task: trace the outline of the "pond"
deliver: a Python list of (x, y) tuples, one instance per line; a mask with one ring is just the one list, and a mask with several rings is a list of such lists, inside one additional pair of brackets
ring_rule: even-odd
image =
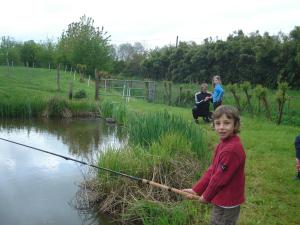
[[(87, 224), (92, 225), (107, 224), (111, 224), (110, 219), (102, 216), (83, 213), (77, 210), (74, 206), (76, 193), (79, 189), (79, 184), (84, 180), (89, 169), (85, 166), (72, 161), (68, 161), (61, 158), (1, 140), (0, 141), (0, 224), (11, 225), (50, 225), (67, 224), (78, 225)], [(100, 119), (80, 119), (78, 120), (6, 120), (0, 122), (0, 137), (6, 139), (52, 152), (80, 160), (90, 163), (95, 162), (96, 156), (110, 147), (118, 148), (124, 145), (126, 141), (124, 131), (120, 127), (108, 125)]]

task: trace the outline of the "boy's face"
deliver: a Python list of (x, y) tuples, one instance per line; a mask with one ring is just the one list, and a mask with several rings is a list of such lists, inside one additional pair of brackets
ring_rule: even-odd
[(206, 93), (207, 91), (207, 87), (202, 87), (201, 90), (202, 92)]
[(214, 126), (217, 133), (222, 140), (227, 138), (231, 136), (234, 132), (235, 127), (234, 124), (234, 120), (229, 118), (224, 114), (221, 117), (214, 120)]

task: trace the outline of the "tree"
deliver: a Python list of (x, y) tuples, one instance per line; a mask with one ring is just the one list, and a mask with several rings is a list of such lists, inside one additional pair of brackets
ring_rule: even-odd
[(281, 123), (282, 119), (283, 112), (285, 101), (286, 103), (287, 97), (287, 93), (286, 93), (288, 89), (288, 83), (286, 82), (279, 82), (278, 85), (278, 89), (276, 93), (276, 99), (278, 103), (278, 109), (277, 124), (279, 125)]
[(68, 25), (68, 29), (64, 31), (59, 41), (58, 46), (59, 52), (58, 57), (58, 61), (60, 61), (66, 65), (74, 67), (78, 64), (83, 64), (87, 66), (87, 73), (92, 75), (95, 69), (106, 70), (110, 69), (110, 65), (112, 60), (111, 54), (111, 46), (109, 43), (110, 34), (108, 36), (103, 27), (100, 31), (99, 27), (94, 27), (94, 21), (92, 18), (84, 16), (81, 17), (79, 22), (74, 22)]
[(52, 40), (47, 40), (47, 41), (40, 44), (41, 48), (40, 54), (38, 55), (39, 59), (40, 66), (45, 67), (52, 68), (50, 67), (54, 68), (55, 60), (57, 49), (57, 48), (56, 44), (51, 41)]
[(37, 65), (38, 57), (41, 51), (41, 47), (32, 40), (31, 40), (24, 42), (24, 43), (21, 49), (21, 58), (24, 64), (24, 65), (32, 67), (36, 67), (34, 66)]
[(129, 43), (126, 43), (122, 44), (117, 47), (117, 52), (116, 50), (118, 60), (126, 61), (132, 58), (132, 57), (134, 53), (134, 47)]
[(251, 102), (251, 98), (252, 96), (250, 92), (251, 90), (251, 86), (250, 82), (246, 81), (241, 84), (241, 88), (244, 92), (246, 96), (248, 109), (252, 117), (253, 117), (253, 108)]
[(0, 47), (0, 64), (3, 64), (16, 65), (20, 64), (20, 53), (21, 45), (12, 38), (8, 36), (2, 36), (0, 42), (1, 42)]

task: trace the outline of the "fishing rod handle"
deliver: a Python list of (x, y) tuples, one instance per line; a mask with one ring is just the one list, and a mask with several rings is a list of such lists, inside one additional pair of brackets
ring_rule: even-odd
[(186, 192), (178, 189), (174, 188), (158, 183), (145, 179), (142, 179), (142, 183), (147, 184), (163, 189), (170, 191), (171, 191), (180, 195), (184, 196), (186, 198), (197, 200), (199, 200), (200, 196), (189, 193)]

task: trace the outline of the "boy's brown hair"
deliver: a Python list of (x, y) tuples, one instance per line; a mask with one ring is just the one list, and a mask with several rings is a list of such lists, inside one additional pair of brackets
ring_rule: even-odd
[(223, 115), (226, 115), (227, 118), (235, 120), (234, 121), (234, 134), (238, 134), (236, 133), (240, 132), (240, 120), (239, 111), (235, 107), (228, 105), (220, 105), (215, 111), (212, 116), (213, 120), (213, 124), (214, 126), (214, 121), (219, 118)]

